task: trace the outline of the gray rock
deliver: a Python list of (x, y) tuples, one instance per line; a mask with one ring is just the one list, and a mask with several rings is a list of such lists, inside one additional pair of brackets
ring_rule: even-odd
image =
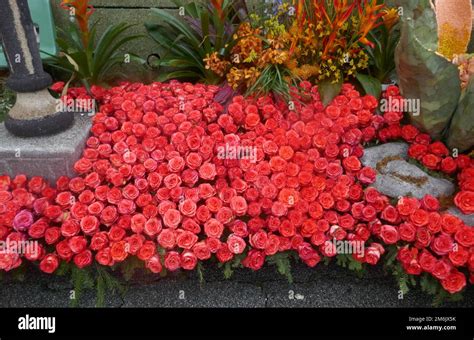
[(389, 162), (382, 168), (378, 174), (377, 179), (374, 185), (379, 191), (391, 197), (395, 197), (411, 195), (420, 199), (427, 194), (437, 197), (444, 196), (449, 196), (454, 193), (455, 189), (453, 183), (445, 179), (436, 178), (429, 175), (415, 165), (409, 163), (404, 160), (394, 160)]
[(447, 212), (458, 217), (462, 220), (463, 220), (466, 225), (474, 227), (474, 214), (470, 214), (468, 215), (464, 214), (456, 207), (449, 207), (451, 208), (447, 209)]
[(77, 114), (73, 126), (66, 131), (50, 136), (22, 138), (14, 136), (6, 130), (4, 124), (0, 124), (0, 175), (6, 174), (13, 176), (20, 174), (24, 174), (29, 177), (34, 176), (41, 176), (45, 178), (53, 185), (56, 179), (61, 175), (74, 176), (73, 164), (80, 158), (91, 127), (91, 121), (89, 117)]
[(408, 144), (400, 142), (395, 143), (388, 143), (373, 147), (365, 149), (364, 154), (361, 160), (364, 165), (369, 167), (376, 168), (377, 163), (387, 157), (393, 157), (398, 156), (403, 159), (408, 159), (407, 151), (408, 153)]
[(455, 187), (450, 181), (434, 177), (426, 173), (421, 168), (407, 162), (408, 157), (407, 152), (408, 148), (408, 144), (404, 143), (389, 143), (366, 149), (361, 161), (365, 166), (369, 166), (377, 170), (377, 175), (376, 181), (372, 186), (376, 188), (382, 193), (390, 197), (409, 196), (421, 198), (427, 194), (437, 197), (444, 196), (448, 196), (454, 193)]

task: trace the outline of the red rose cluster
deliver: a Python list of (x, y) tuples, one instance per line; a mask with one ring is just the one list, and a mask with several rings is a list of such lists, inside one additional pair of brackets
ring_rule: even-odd
[[(262, 268), (266, 257), (288, 250), (295, 251), (308, 266), (316, 266), (323, 258), (337, 255), (336, 241), (362, 245), (365, 251), (352, 254), (357, 261), (376, 265), (388, 245), (400, 245), (399, 259), (408, 273), (418, 274), (425, 270), (441, 281), (446, 290), (454, 292), (463, 288), (467, 280), (460, 269), (474, 272), (473, 231), (454, 216), (438, 213), (439, 203), (435, 198), (427, 197), (420, 201), (406, 197), (393, 207), (386, 196), (367, 186), (375, 181), (376, 171), (362, 165), (363, 144), (377, 137), (386, 140), (402, 134), (398, 117), (374, 115), (378, 100), (370, 96), (361, 97), (352, 85), (345, 84), (340, 94), (325, 108), (321, 102), (317, 87), (305, 82), (300, 85), (305, 95), (294, 94), (292, 105), (268, 97), (254, 98), (234, 97), (226, 110), (213, 100), (218, 87), (174, 82), (167, 84), (125, 84), (108, 90), (94, 88), (93, 94), (101, 103), (100, 112), (95, 115), (91, 132), (81, 159), (74, 164), (78, 176), (71, 179), (60, 176), (54, 189), (38, 177), (0, 177), (0, 240), (38, 240), (41, 244), (39, 253), (21, 256), (0, 253), (0, 269), (10, 270), (21, 264), (22, 259), (39, 262), (41, 271), (53, 273), (61, 261), (72, 261), (81, 269), (94, 261), (108, 267), (135, 255), (155, 274), (162, 270), (193, 269), (197, 263), (214, 257), (222, 263), (243, 255), (242, 265), (255, 270)], [(431, 255), (435, 264), (429, 268), (421, 258), (423, 254)], [(460, 172), (459, 178), (469, 189), (469, 173)], [(79, 90), (73, 90), (72, 97), (86, 95)], [(441, 262), (446, 270), (439, 275)]]

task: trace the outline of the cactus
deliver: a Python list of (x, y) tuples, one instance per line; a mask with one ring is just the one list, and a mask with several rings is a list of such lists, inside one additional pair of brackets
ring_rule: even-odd
[(456, 147), (461, 151), (468, 149), (474, 144), (474, 136), (463, 133), (464, 138), (457, 138), (451, 134), (459, 134), (460, 127), (450, 128), (450, 124), (458, 124), (466, 119), (474, 120), (474, 103), (470, 97), (473, 93), (470, 86), (464, 92), (461, 88), (460, 71), (450, 60), (458, 54), (465, 53), (469, 42), (472, 25), (472, 9), (471, 0), (438, 0), (433, 4), (426, 0), (402, 0), (402, 5), (405, 13), (402, 17), (402, 24), (400, 41), (395, 54), (397, 72), (402, 95), (406, 98), (420, 100), (421, 108), (420, 113), (410, 113), (411, 123), (430, 134), (432, 138), (437, 139), (447, 138), (450, 147)]

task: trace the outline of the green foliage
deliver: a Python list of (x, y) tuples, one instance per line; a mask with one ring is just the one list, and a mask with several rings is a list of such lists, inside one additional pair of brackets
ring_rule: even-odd
[(234, 23), (239, 21), (239, 13), (233, 1), (225, 0), (222, 7), (222, 12), (206, 2), (192, 2), (185, 4), (175, 0), (177, 6), (184, 9), (184, 16), (177, 17), (165, 10), (156, 8), (152, 9), (156, 21), (145, 24), (148, 34), (158, 45), (158, 53), (154, 54), (158, 59), (149, 65), (157, 68), (164, 67), (170, 67), (174, 70), (170, 72), (164, 72), (158, 77), (157, 81), (164, 81), (176, 78), (191, 80), (199, 80), (211, 84), (218, 84), (223, 78), (205, 67), (204, 59), (215, 52), (223, 56), (228, 54), (233, 45), (232, 36), (234, 32)]
[(398, 263), (392, 267), (392, 274), (395, 278), (398, 286), (403, 295), (407, 294), (409, 291), (411, 285), (412, 287), (416, 286), (416, 281), (414, 277), (414, 276), (407, 274), (400, 264)]
[(205, 282), (204, 275), (204, 267), (203, 267), (201, 262), (198, 262), (196, 268), (200, 284), (203, 284)]
[(88, 289), (92, 289), (95, 285), (95, 281), (92, 274), (90, 273), (90, 269), (86, 268), (80, 269), (73, 265), (71, 267), (71, 280), (73, 285), (74, 293), (74, 299), (71, 299), (71, 304), (73, 307), (77, 307), (83, 292), (84, 288)]
[(389, 82), (391, 77), (394, 75), (396, 66), (395, 63), (395, 53), (396, 47), (400, 38), (400, 34), (399, 25), (397, 24), (389, 30), (384, 24), (369, 33), (370, 40), (374, 43), (374, 47), (367, 45), (365, 49), (369, 57), (369, 75), (380, 83), (385, 83)]
[(96, 287), (97, 296), (96, 305), (98, 307), (103, 307), (105, 304), (105, 295), (108, 290), (113, 293), (117, 292), (123, 295), (125, 292), (125, 287), (120, 283), (121, 282), (109, 273), (108, 268), (97, 266)]
[(293, 283), (293, 278), (291, 272), (291, 267), (290, 256), (289, 252), (282, 252), (271, 256), (268, 256), (266, 259), (267, 263), (276, 266), (277, 270), (281, 275), (285, 276), (290, 284)]
[(295, 78), (289, 69), (281, 65), (271, 64), (265, 67), (260, 75), (252, 86), (246, 91), (246, 95), (261, 96), (272, 93), (278, 97), (288, 101), (291, 99), (290, 94), (290, 85), (297, 86), (297, 78)]
[(241, 262), (246, 256), (246, 253), (235, 255), (233, 259), (223, 264), (219, 262), (219, 267), (223, 268), (223, 274), (225, 279), (229, 279), (232, 277), (233, 273), (236, 268), (241, 268), (243, 267), (241, 263)]
[(463, 296), (462, 293), (451, 294), (445, 290), (443, 288), (439, 281), (429, 274), (427, 273), (422, 273), (420, 280), (420, 286), (423, 292), (433, 296), (433, 303), (432, 301), (433, 306), (438, 307), (442, 305), (446, 302), (454, 302), (462, 300)]
[(129, 281), (133, 276), (138, 269), (143, 269), (144, 267), (144, 262), (136, 257), (137, 256), (131, 256), (121, 263), (120, 264), (120, 269), (123, 276), (126, 281)]
[(356, 273), (359, 277), (363, 276), (365, 272), (365, 268), (363, 264), (360, 262), (356, 260), (349, 254), (340, 254), (336, 255), (336, 264), (344, 268), (347, 268), (352, 271), (356, 272)]
[(336, 82), (338, 83), (333, 83), (332, 81), (326, 80), (318, 83), (318, 88), (321, 98), (321, 100), (324, 106), (325, 106), (329, 105), (332, 100), (338, 95), (340, 94), (342, 86), (342, 81)]
[(13, 106), (15, 102), (16, 98), (16, 97), (15, 93), (7, 88), (6, 88), (4, 79), (0, 79), (0, 122), (2, 122), (3, 121), (5, 116)]
[(358, 73), (356, 76), (357, 80), (359, 81), (363, 88), (366, 94), (371, 95), (378, 99), (379, 98), (382, 91), (382, 85), (379, 79), (376, 78), (366, 74)]
[[(126, 58), (125, 53), (119, 50), (131, 41), (140, 38), (142, 35), (125, 35), (126, 31), (130, 29), (133, 25), (124, 23), (120, 23), (109, 26), (103, 34), (99, 37), (96, 30), (97, 21), (90, 30), (89, 40), (86, 46), (81, 36), (81, 31), (74, 21), (69, 23), (66, 28), (58, 27), (58, 34), (57, 43), (60, 49), (59, 56), (51, 55), (47, 63), (51, 66), (65, 72), (71, 76), (71, 79), (79, 79), (87, 89), (94, 84), (101, 84), (110, 77), (110, 72), (114, 66), (124, 63)], [(143, 63), (145, 62), (134, 54), (128, 53), (131, 61), (137, 61)]]

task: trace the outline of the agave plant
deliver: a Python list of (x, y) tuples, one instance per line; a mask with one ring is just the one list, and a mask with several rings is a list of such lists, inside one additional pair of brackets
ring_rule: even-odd
[[(57, 56), (51, 55), (51, 60), (47, 62), (53, 67), (61, 70), (71, 75), (71, 79), (77, 79), (83, 83), (88, 89), (92, 84), (98, 84), (103, 82), (109, 77), (110, 71), (114, 66), (125, 62), (125, 54), (119, 50), (126, 44), (131, 41), (140, 38), (142, 35), (125, 35), (126, 31), (134, 25), (123, 23), (114, 24), (110, 26), (99, 36), (97, 32), (97, 25), (98, 21), (91, 25), (90, 18), (94, 10), (92, 6), (88, 4), (88, 0), (66, 0), (62, 2), (62, 7), (74, 14), (66, 28), (57, 27), (58, 35), (57, 42), (61, 53)], [(140, 58), (131, 53), (127, 53), (131, 61), (138, 61), (143, 62)]]
[(156, 8), (152, 9), (156, 17), (156, 21), (144, 24), (150, 36), (158, 43), (159, 52), (149, 56), (149, 64), (154, 68), (167, 67), (174, 68), (171, 72), (162, 72), (157, 80), (162, 81), (178, 78), (190, 80), (199, 80), (211, 84), (217, 84), (221, 82), (223, 77), (206, 68), (204, 60), (216, 53), (223, 56), (228, 54), (234, 43), (232, 39), (236, 25), (247, 16), (247, 9), (244, 1), (218, 0), (213, 0), (209, 2), (192, 2), (185, 5), (175, 0), (176, 5), (185, 11), (178, 18), (165, 10)]
[(460, 72), (457, 65), (453, 64), (452, 60), (456, 55), (465, 53), (469, 43), (472, 26), (472, 9), (471, 0), (436, 0), (433, 4), (428, 0), (404, 0), (401, 4), (403, 5), (405, 14), (402, 19), (401, 36), (395, 57), (401, 93), (405, 98), (420, 100), (421, 108), (420, 113), (409, 113), (412, 123), (427, 132), (435, 139), (446, 138), (449, 146), (463, 152), (474, 145), (474, 109), (472, 97), (474, 93), (474, 85), (470, 84), (463, 91), (461, 87)]

